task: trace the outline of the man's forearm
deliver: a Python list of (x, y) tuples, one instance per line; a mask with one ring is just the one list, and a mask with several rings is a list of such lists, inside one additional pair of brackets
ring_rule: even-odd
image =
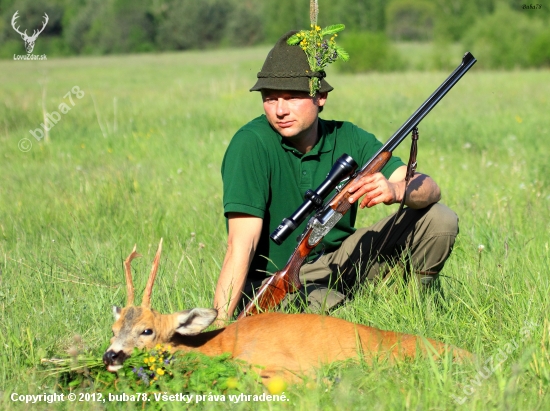
[[(246, 274), (246, 270), (236, 269), (232, 261), (225, 262), (218, 280), (214, 297), (214, 306), (218, 311), (218, 320), (225, 321), (229, 320), (236, 308), (245, 284)], [(229, 255), (229, 260), (232, 258)]]
[[(409, 207), (415, 209), (421, 209), (439, 201), (441, 199), (441, 195), (439, 187), (432, 178), (424, 174), (417, 173), (411, 180), (407, 188), (407, 196), (405, 204)], [(403, 186), (404, 188), (404, 181)]]
[(261, 233), (263, 221), (261, 218), (251, 216), (244, 214), (230, 213), (228, 223), (228, 245), (221, 272), (217, 284), (214, 299), (214, 306), (218, 311), (218, 317), (217, 324), (220, 326), (232, 316), (241, 298), (247, 276)]

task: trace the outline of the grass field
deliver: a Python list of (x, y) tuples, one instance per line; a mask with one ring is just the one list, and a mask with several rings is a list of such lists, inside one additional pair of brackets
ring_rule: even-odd
[[(152, 303), (161, 312), (211, 306), (215, 284), (224, 255), (226, 232), (222, 210), (220, 164), (233, 133), (244, 123), (263, 112), (258, 94), (248, 92), (262, 63), (266, 48), (236, 51), (61, 59), (38, 62), (1, 61), (0, 153), (0, 272), (0, 409), (25, 409), (27, 405), (9, 400), (12, 393), (39, 394), (55, 388), (40, 372), (40, 359), (54, 357), (71, 347), (77, 334), (91, 352), (100, 355), (107, 346), (112, 322), (111, 306), (126, 304), (122, 262), (136, 243), (143, 257), (133, 263), (140, 277), (135, 279), (136, 290), (142, 290), (158, 240), (164, 237), (164, 253)], [(422, 298), (407, 289), (397, 295), (380, 288), (366, 287), (360, 297), (336, 311), (336, 316), (367, 325), (439, 339), (479, 354), (477, 363), (461, 365), (418, 360), (400, 364), (333, 366), (320, 372), (318, 385), (288, 387), (289, 403), (233, 404), (236, 409), (380, 409), (503, 409), (542, 410), (550, 407), (550, 323), (548, 319), (550, 296), (550, 170), (549, 119), (550, 71), (489, 72), (475, 67), (420, 125), (419, 170), (433, 176), (442, 188), (443, 201), (460, 216), (460, 233), (456, 247), (442, 274), (446, 298), (439, 306), (431, 296)], [(341, 75), (333, 72), (328, 77), (334, 88), (322, 117), (351, 120), (385, 141), (447, 76), (448, 72), (411, 72), (392, 74)], [(359, 225), (369, 224), (393, 211), (394, 207), (377, 207), (359, 214)], [(52, 111), (59, 112), (55, 126), (39, 142), (31, 135)], [(98, 404), (32, 404), (32, 409), (102, 409)], [(202, 403), (197, 408), (230, 409), (230, 403)], [(133, 409), (135, 404), (112, 404), (108, 409)], [(397, 153), (406, 158), (406, 143)], [(321, 378), (331, 375), (333, 384)], [(64, 115), (58, 106), (67, 104)]]

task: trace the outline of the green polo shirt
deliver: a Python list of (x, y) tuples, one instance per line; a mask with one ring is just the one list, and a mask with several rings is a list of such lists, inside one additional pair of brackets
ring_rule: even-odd
[[(315, 189), (323, 182), (336, 160), (344, 153), (349, 155), (362, 167), (378, 150), (382, 145), (373, 135), (348, 122), (319, 120), (321, 137), (318, 142), (306, 155), (286, 143), (285, 139), (272, 129), (267, 120), (266, 115), (261, 115), (238, 130), (229, 145), (222, 163), (223, 195), (224, 212), (226, 217), (231, 212), (243, 213), (262, 218), (263, 224), (261, 237), (249, 273), (247, 281), (257, 281), (284, 267), (297, 244), (296, 237), (302, 233), (307, 223), (307, 219), (292, 235), (279, 246), (269, 239), (269, 234), (275, 230), (284, 218), (288, 218), (304, 201), (304, 193), (309, 189)], [(355, 231), (354, 226), (357, 210), (357, 202), (325, 237), (322, 242), (327, 252), (337, 249), (345, 238)], [(381, 172), (387, 178), (399, 167), (405, 164), (398, 158), (393, 156)]]

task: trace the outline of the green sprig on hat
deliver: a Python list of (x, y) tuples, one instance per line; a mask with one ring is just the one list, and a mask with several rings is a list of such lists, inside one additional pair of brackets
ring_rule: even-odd
[[(344, 61), (349, 61), (349, 54), (340, 46), (336, 44), (335, 39), (340, 31), (344, 30), (345, 26), (341, 24), (332, 25), (328, 26), (323, 29), (317, 25), (318, 7), (317, 0), (310, 0), (310, 12), (311, 30), (302, 30), (288, 38), (287, 44), (292, 45), (299, 45), (306, 54), (309, 65), (312, 72), (323, 72), (325, 67), (339, 58)], [(320, 80), (317, 76), (309, 78), (310, 94), (313, 97), (320, 88)], [(323, 37), (330, 36), (328, 40)]]

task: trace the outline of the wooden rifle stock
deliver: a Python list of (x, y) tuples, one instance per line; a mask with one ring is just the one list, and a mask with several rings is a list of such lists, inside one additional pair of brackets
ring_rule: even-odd
[[(248, 303), (237, 319), (243, 318), (248, 315), (252, 315), (272, 310), (278, 306), (289, 292), (294, 292), (301, 288), (301, 284), (299, 278), (299, 271), (304, 261), (312, 250), (317, 246), (322, 239), (313, 244), (309, 244), (310, 236), (313, 228), (309, 227), (305, 232), (302, 238), (284, 268), (277, 272), (264, 283), (258, 290), (254, 299)], [(364, 166), (365, 167), (346, 183), (342, 188), (328, 203), (328, 207), (343, 215), (352, 207), (348, 200), (351, 194), (347, 192), (346, 188), (352, 183), (366, 176), (380, 171), (387, 163), (392, 156), (391, 152), (381, 152)]]

